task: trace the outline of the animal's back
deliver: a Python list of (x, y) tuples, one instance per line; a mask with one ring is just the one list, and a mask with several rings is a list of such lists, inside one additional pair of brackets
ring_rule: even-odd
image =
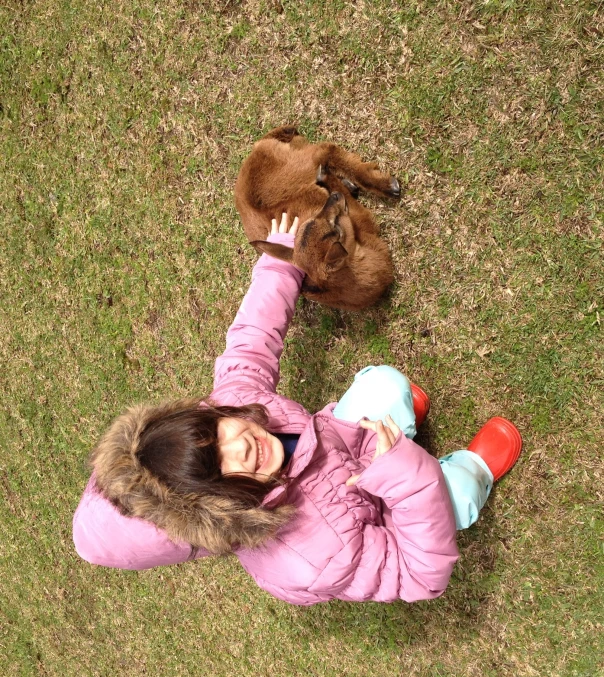
[(346, 310), (359, 310), (377, 302), (383, 294), (386, 287), (393, 282), (393, 268), (387, 245), (378, 237), (373, 235), (366, 238), (365, 244), (353, 258), (348, 265), (331, 276), (329, 288), (320, 290), (314, 289), (305, 282), (302, 289), (306, 297), (319, 303)]
[[(311, 216), (320, 209), (326, 198), (327, 193), (315, 184), (318, 165), (312, 145), (307, 143), (302, 137), (296, 137), (295, 142), (283, 142), (273, 138), (263, 138), (254, 145), (252, 152), (244, 162), (240, 171), (235, 187), (235, 199), (236, 207), (241, 216), (246, 234), (250, 240), (265, 238), (272, 218), (278, 218), (282, 210), (286, 210), (296, 214), (302, 221)], [(296, 141), (302, 139), (301, 144)]]

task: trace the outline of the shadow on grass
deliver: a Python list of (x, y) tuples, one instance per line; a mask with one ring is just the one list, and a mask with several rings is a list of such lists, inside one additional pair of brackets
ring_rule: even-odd
[(456, 642), (474, 637), (487, 617), (487, 600), (493, 593), (496, 577), (498, 540), (492, 533), (493, 514), (487, 510), (480, 523), (458, 537), (461, 557), (454, 570), (449, 586), (443, 596), (437, 599), (410, 604), (403, 601), (388, 603), (355, 603), (334, 601), (300, 610), (291, 620), (292, 632), (303, 627), (309, 635), (323, 636), (327, 635), (370, 653), (407, 646), (434, 648), (436, 653), (448, 637), (454, 636)]

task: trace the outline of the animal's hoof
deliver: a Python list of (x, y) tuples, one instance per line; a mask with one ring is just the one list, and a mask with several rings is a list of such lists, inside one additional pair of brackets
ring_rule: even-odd
[(327, 179), (327, 174), (324, 167), (321, 165), (319, 165), (316, 176), (316, 184), (317, 184), (326, 188), (325, 183)]
[(349, 180), (344, 177), (341, 181), (343, 185), (347, 188), (353, 198), (358, 198), (359, 194), (359, 187), (355, 184)]
[(392, 196), (396, 198), (400, 198), (401, 194), (401, 189), (399, 181), (396, 178), (392, 177), (390, 181), (390, 191), (389, 191)]

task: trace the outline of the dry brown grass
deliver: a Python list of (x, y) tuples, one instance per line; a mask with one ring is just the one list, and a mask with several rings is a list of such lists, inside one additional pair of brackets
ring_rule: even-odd
[[(108, 674), (514, 675), (602, 675), (602, 621), (602, 262), (603, 16), (598, 2), (553, 3), (542, 0), (316, 3), (218, 1), (152, 4), (114, 0), (101, 5), (43, 1), (0, 8), (0, 211), (4, 225), (0, 259), (0, 351), (4, 407), (0, 411), (0, 478), (2, 482), (0, 660), (3, 674)], [(526, 449), (514, 471), (497, 487), (478, 525), (460, 536), (461, 559), (445, 597), (428, 604), (331, 604), (302, 610), (275, 601), (255, 586), (232, 558), (139, 573), (98, 570), (78, 560), (71, 545), (70, 521), (85, 481), (87, 452), (112, 416), (131, 401), (209, 392), (214, 361), (248, 281), (255, 254), (247, 247), (232, 202), (232, 187), (241, 161), (262, 132), (291, 120), (311, 139), (332, 139), (389, 169), (403, 181), (407, 192), (399, 205), (370, 201), (393, 252), (398, 281), (383, 304), (362, 314), (341, 313), (301, 303), (284, 357), (282, 391), (312, 409), (338, 397), (358, 367), (390, 360), (428, 390), (434, 406), (420, 440), (436, 454), (463, 446), (489, 415), (507, 415), (521, 427)]]

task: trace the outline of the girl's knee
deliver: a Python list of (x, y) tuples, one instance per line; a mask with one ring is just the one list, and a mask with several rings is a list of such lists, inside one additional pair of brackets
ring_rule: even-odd
[(364, 401), (363, 414), (372, 420), (385, 419), (389, 414), (407, 438), (413, 439), (416, 433), (415, 418), (411, 388), (408, 379), (396, 369), (387, 365), (367, 367), (357, 374), (351, 390), (361, 394)]
[(411, 391), (410, 383), (406, 376), (395, 368), (388, 365), (380, 365), (378, 366), (369, 366), (362, 370), (356, 375), (355, 380), (364, 379), (370, 387), (378, 389), (381, 394), (398, 398)]

